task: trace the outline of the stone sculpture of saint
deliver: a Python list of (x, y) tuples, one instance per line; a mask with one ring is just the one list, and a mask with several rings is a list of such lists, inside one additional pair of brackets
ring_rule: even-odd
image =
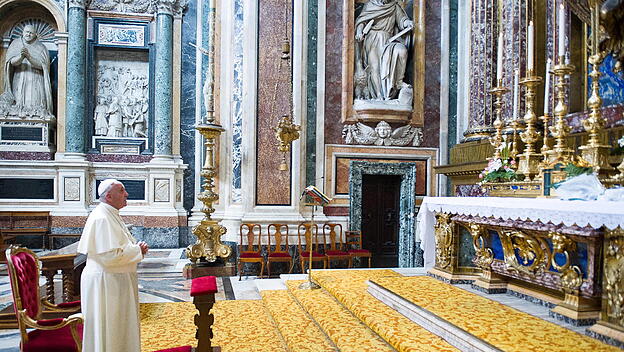
[(95, 129), (95, 135), (99, 135), (103, 136), (107, 135), (108, 129), (107, 112), (108, 108), (106, 104), (106, 98), (102, 96), (99, 96), (97, 102), (94, 113)]
[(123, 135), (122, 113), (120, 105), (117, 97), (112, 97), (112, 99), (107, 112), (109, 118), (108, 121), (109, 126), (108, 127), (108, 131), (107, 136), (112, 137), (122, 137)]
[(3, 100), (11, 102), (23, 111), (36, 113), (44, 118), (52, 114), (53, 106), (49, 69), (50, 63), (49, 53), (45, 46), (38, 40), (35, 28), (29, 24), (23, 27), (22, 38), (17, 38), (10, 43), (6, 53), (6, 60), (4, 64), (4, 75), (5, 79), (4, 86)]
[(408, 56), (407, 42), (410, 37), (406, 35), (413, 27), (413, 21), (409, 19), (404, 9), (394, 0), (371, 0), (364, 5), (355, 23), (356, 55), (356, 67), (355, 74), (356, 98), (362, 99), (383, 100), (395, 99), (402, 86), (406, 68)]

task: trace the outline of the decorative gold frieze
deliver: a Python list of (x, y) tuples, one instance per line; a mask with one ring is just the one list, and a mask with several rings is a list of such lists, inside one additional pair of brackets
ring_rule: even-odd
[(450, 219), (451, 214), (445, 213), (436, 213), (436, 224), (434, 225), (434, 229), (436, 244), (436, 267), (443, 269), (447, 268), (452, 264), (453, 246), (453, 232), (452, 228), (454, 224)]
[(623, 278), (624, 274), (624, 230), (620, 226), (614, 230), (605, 232), (604, 254), (604, 291), (606, 294), (606, 312), (609, 322), (624, 326), (624, 282)]
[[(524, 273), (533, 278), (547, 270), (550, 262), (550, 253), (548, 249), (548, 245), (544, 239), (521, 231), (513, 230), (500, 230), (499, 235), (504, 253), (504, 257), (506, 265), (509, 269)], [(522, 259), (522, 263), (518, 262), (518, 258)]]

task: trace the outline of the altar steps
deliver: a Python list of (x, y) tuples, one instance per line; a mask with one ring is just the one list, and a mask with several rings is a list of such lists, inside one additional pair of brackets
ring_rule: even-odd
[[(583, 335), (505, 306), (489, 299), (425, 276), (404, 277), (391, 270), (320, 270), (313, 272), (313, 277), (323, 288), (315, 290), (298, 289), (302, 280), (290, 280), (283, 283), (276, 280), (257, 280), (263, 299), (255, 301), (218, 301), (214, 308), (215, 319), (213, 344), (221, 347), (223, 351), (441, 351), (617, 351), (620, 350)], [(261, 287), (274, 286), (277, 281), (282, 290), (266, 290)]]

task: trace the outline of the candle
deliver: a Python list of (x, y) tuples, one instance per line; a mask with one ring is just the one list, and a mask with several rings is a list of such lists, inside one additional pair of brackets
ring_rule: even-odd
[(549, 112), (549, 107), (550, 103), (549, 99), (550, 81), (550, 72), (551, 60), (549, 57), (546, 64), (545, 80), (544, 97), (544, 116), (548, 114)]
[(501, 33), (500, 32), (498, 40), (497, 57), (497, 74), (496, 76), (497, 80), (497, 84), (502, 79), (503, 59), (503, 34)]
[(519, 100), (519, 71), (517, 68), (514, 73), (514, 80), (513, 101), (513, 120), (515, 120), (518, 118)]
[[(564, 5), (560, 4), (558, 15), (558, 56), (561, 57), (565, 55), (565, 37), (566, 15)], [(563, 62), (559, 63), (563, 65)]]
[(527, 57), (528, 55), (527, 62), (527, 70), (531, 73), (534, 69), (534, 28), (533, 21), (530, 21), (530, 23), (528, 27), (527, 36), (527, 52), (528, 50)]

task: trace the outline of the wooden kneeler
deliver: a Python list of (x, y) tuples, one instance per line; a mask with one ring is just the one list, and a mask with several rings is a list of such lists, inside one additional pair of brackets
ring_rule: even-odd
[(215, 302), (215, 294), (217, 291), (216, 276), (204, 276), (192, 279), (190, 296), (193, 297), (193, 302), (199, 313), (195, 315), (194, 322), (197, 327), (196, 337), (198, 341), (196, 352), (204, 352), (221, 351), (220, 347), (211, 347), (211, 340), (213, 336), (212, 327), (214, 320), (214, 315), (210, 312)]

